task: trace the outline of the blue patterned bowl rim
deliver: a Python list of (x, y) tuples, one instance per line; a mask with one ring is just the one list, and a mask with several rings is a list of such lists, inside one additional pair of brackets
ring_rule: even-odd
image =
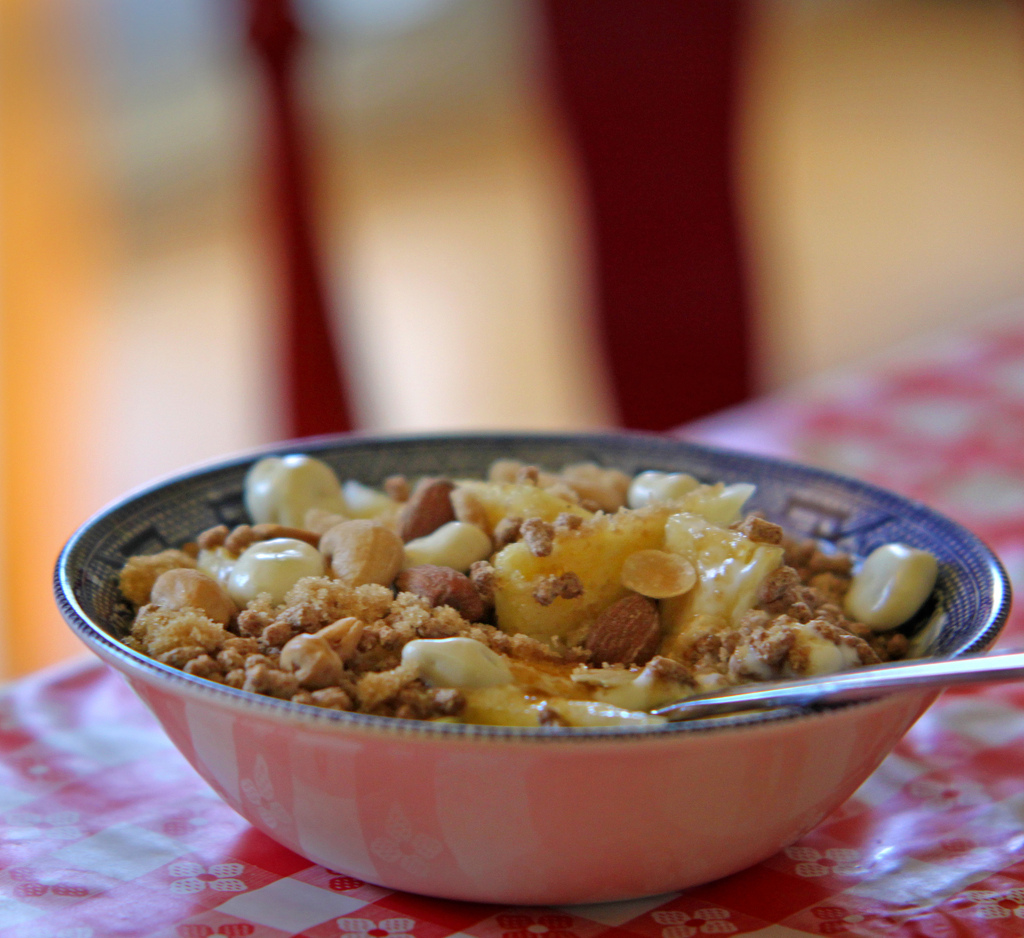
[[(649, 740), (823, 718), (837, 709), (873, 705), (872, 701), (811, 710), (750, 713), (655, 726), (582, 728), (543, 727), (533, 728), (435, 723), (329, 710), (249, 693), (196, 678), (132, 650), (117, 640), (112, 619), (117, 572), (126, 557), (146, 546), (170, 546), (170, 538), (161, 540), (151, 512), (161, 508), (178, 519), (186, 509), (207, 521), (178, 531), (174, 542), (181, 544), (212, 523), (245, 521), (240, 491), (246, 468), (259, 457), (300, 452), (324, 459), (345, 477), (376, 485), (390, 473), (480, 476), (495, 458), (514, 458), (552, 468), (585, 459), (633, 473), (647, 469), (689, 472), (703, 481), (752, 482), (759, 488), (750, 504), (794, 532), (815, 537), (862, 557), (876, 545), (897, 539), (935, 552), (941, 569), (935, 606), (917, 629), (934, 633), (928, 653), (950, 658), (984, 651), (992, 645), (1008, 616), (1012, 592), (1005, 571), (994, 553), (969, 530), (921, 503), (860, 480), (800, 463), (693, 443), (668, 436), (629, 432), (583, 434), (465, 432), (461, 433), (374, 435), (356, 433), (285, 441), (190, 468), (131, 491), (90, 518), (72, 535), (58, 558), (54, 573), (54, 594), (65, 621), (91, 649), (123, 671), (135, 673), (174, 692), (299, 723), (335, 726), (342, 732), (356, 730), (452, 739), (544, 741)], [(344, 468), (355, 464), (363, 470), (347, 474)], [(107, 615), (96, 607), (106, 601)]]

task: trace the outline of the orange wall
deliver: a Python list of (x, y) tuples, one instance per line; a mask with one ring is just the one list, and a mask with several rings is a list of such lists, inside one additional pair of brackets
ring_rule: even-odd
[(95, 312), (102, 300), (103, 272), (109, 264), (109, 217), (93, 162), (87, 126), (91, 103), (48, 18), (55, 11), (49, 2), (6, 2), (0, 10), (0, 83), (4, 90), (4, 151), (0, 166), (0, 203), (3, 207), (3, 248), (0, 278), (0, 540), (3, 606), (0, 621), (5, 670), (11, 674), (23, 673), (80, 650), (77, 640), (60, 624), (49, 586), (51, 567), (73, 521), (95, 507), (96, 482), (90, 469), (94, 461), (95, 417), (89, 411), (89, 390), (100, 377), (92, 370), (99, 337)]
[(827, 4), (819, 0), (768, 0), (757, 7), (741, 166), (761, 329), (761, 365), (764, 387), (779, 388), (1024, 296), (1024, 8), (1016, 2), (935, 3), (924, 0), (864, 0)]

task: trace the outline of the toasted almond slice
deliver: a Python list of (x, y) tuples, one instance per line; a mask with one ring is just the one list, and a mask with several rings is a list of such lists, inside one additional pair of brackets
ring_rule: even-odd
[(650, 598), (659, 599), (682, 595), (694, 587), (698, 578), (693, 564), (679, 554), (653, 549), (645, 549), (632, 554), (626, 560), (621, 571), (621, 582), (625, 587)]

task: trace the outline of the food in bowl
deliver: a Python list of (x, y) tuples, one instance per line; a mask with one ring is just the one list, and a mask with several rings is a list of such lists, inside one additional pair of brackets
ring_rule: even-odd
[(307, 454), (259, 459), (246, 473), (244, 498), (250, 522), (198, 531), (194, 543), (130, 558), (120, 573), (121, 593), (136, 608), (127, 646), (199, 678), (254, 693), (329, 709), (428, 721), (517, 726), (637, 726), (665, 722), (651, 710), (692, 694), (737, 683), (821, 674), (902, 658), (910, 645), (901, 627), (926, 603), (939, 568), (933, 554), (898, 543), (883, 543), (855, 569), (854, 558), (807, 538), (788, 537), (780, 526), (743, 508), (756, 489), (751, 483), (704, 483), (684, 472), (642, 471), (633, 475), (584, 461), (551, 472), (516, 460), (497, 460), (485, 478), (390, 476), (380, 488), (338, 478), (329, 465)]

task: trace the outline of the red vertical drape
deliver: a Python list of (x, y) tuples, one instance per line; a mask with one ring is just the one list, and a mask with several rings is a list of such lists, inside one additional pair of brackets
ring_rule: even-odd
[(295, 67), (301, 38), (288, 0), (248, 0), (249, 40), (257, 56), (264, 80), (267, 162), (271, 224), (275, 227), (276, 253), (281, 259), (281, 293), (284, 347), (282, 351), (288, 436), (303, 436), (344, 431), (352, 428), (343, 374), (330, 323), (330, 309), (316, 245), (312, 195), (301, 120), (302, 108), (297, 96)]
[(746, 8), (744, 0), (541, 0), (547, 55), (555, 100), (575, 151), (589, 208), (600, 328), (624, 427), (661, 430), (742, 400), (751, 392), (751, 341), (733, 182), (733, 130)]

